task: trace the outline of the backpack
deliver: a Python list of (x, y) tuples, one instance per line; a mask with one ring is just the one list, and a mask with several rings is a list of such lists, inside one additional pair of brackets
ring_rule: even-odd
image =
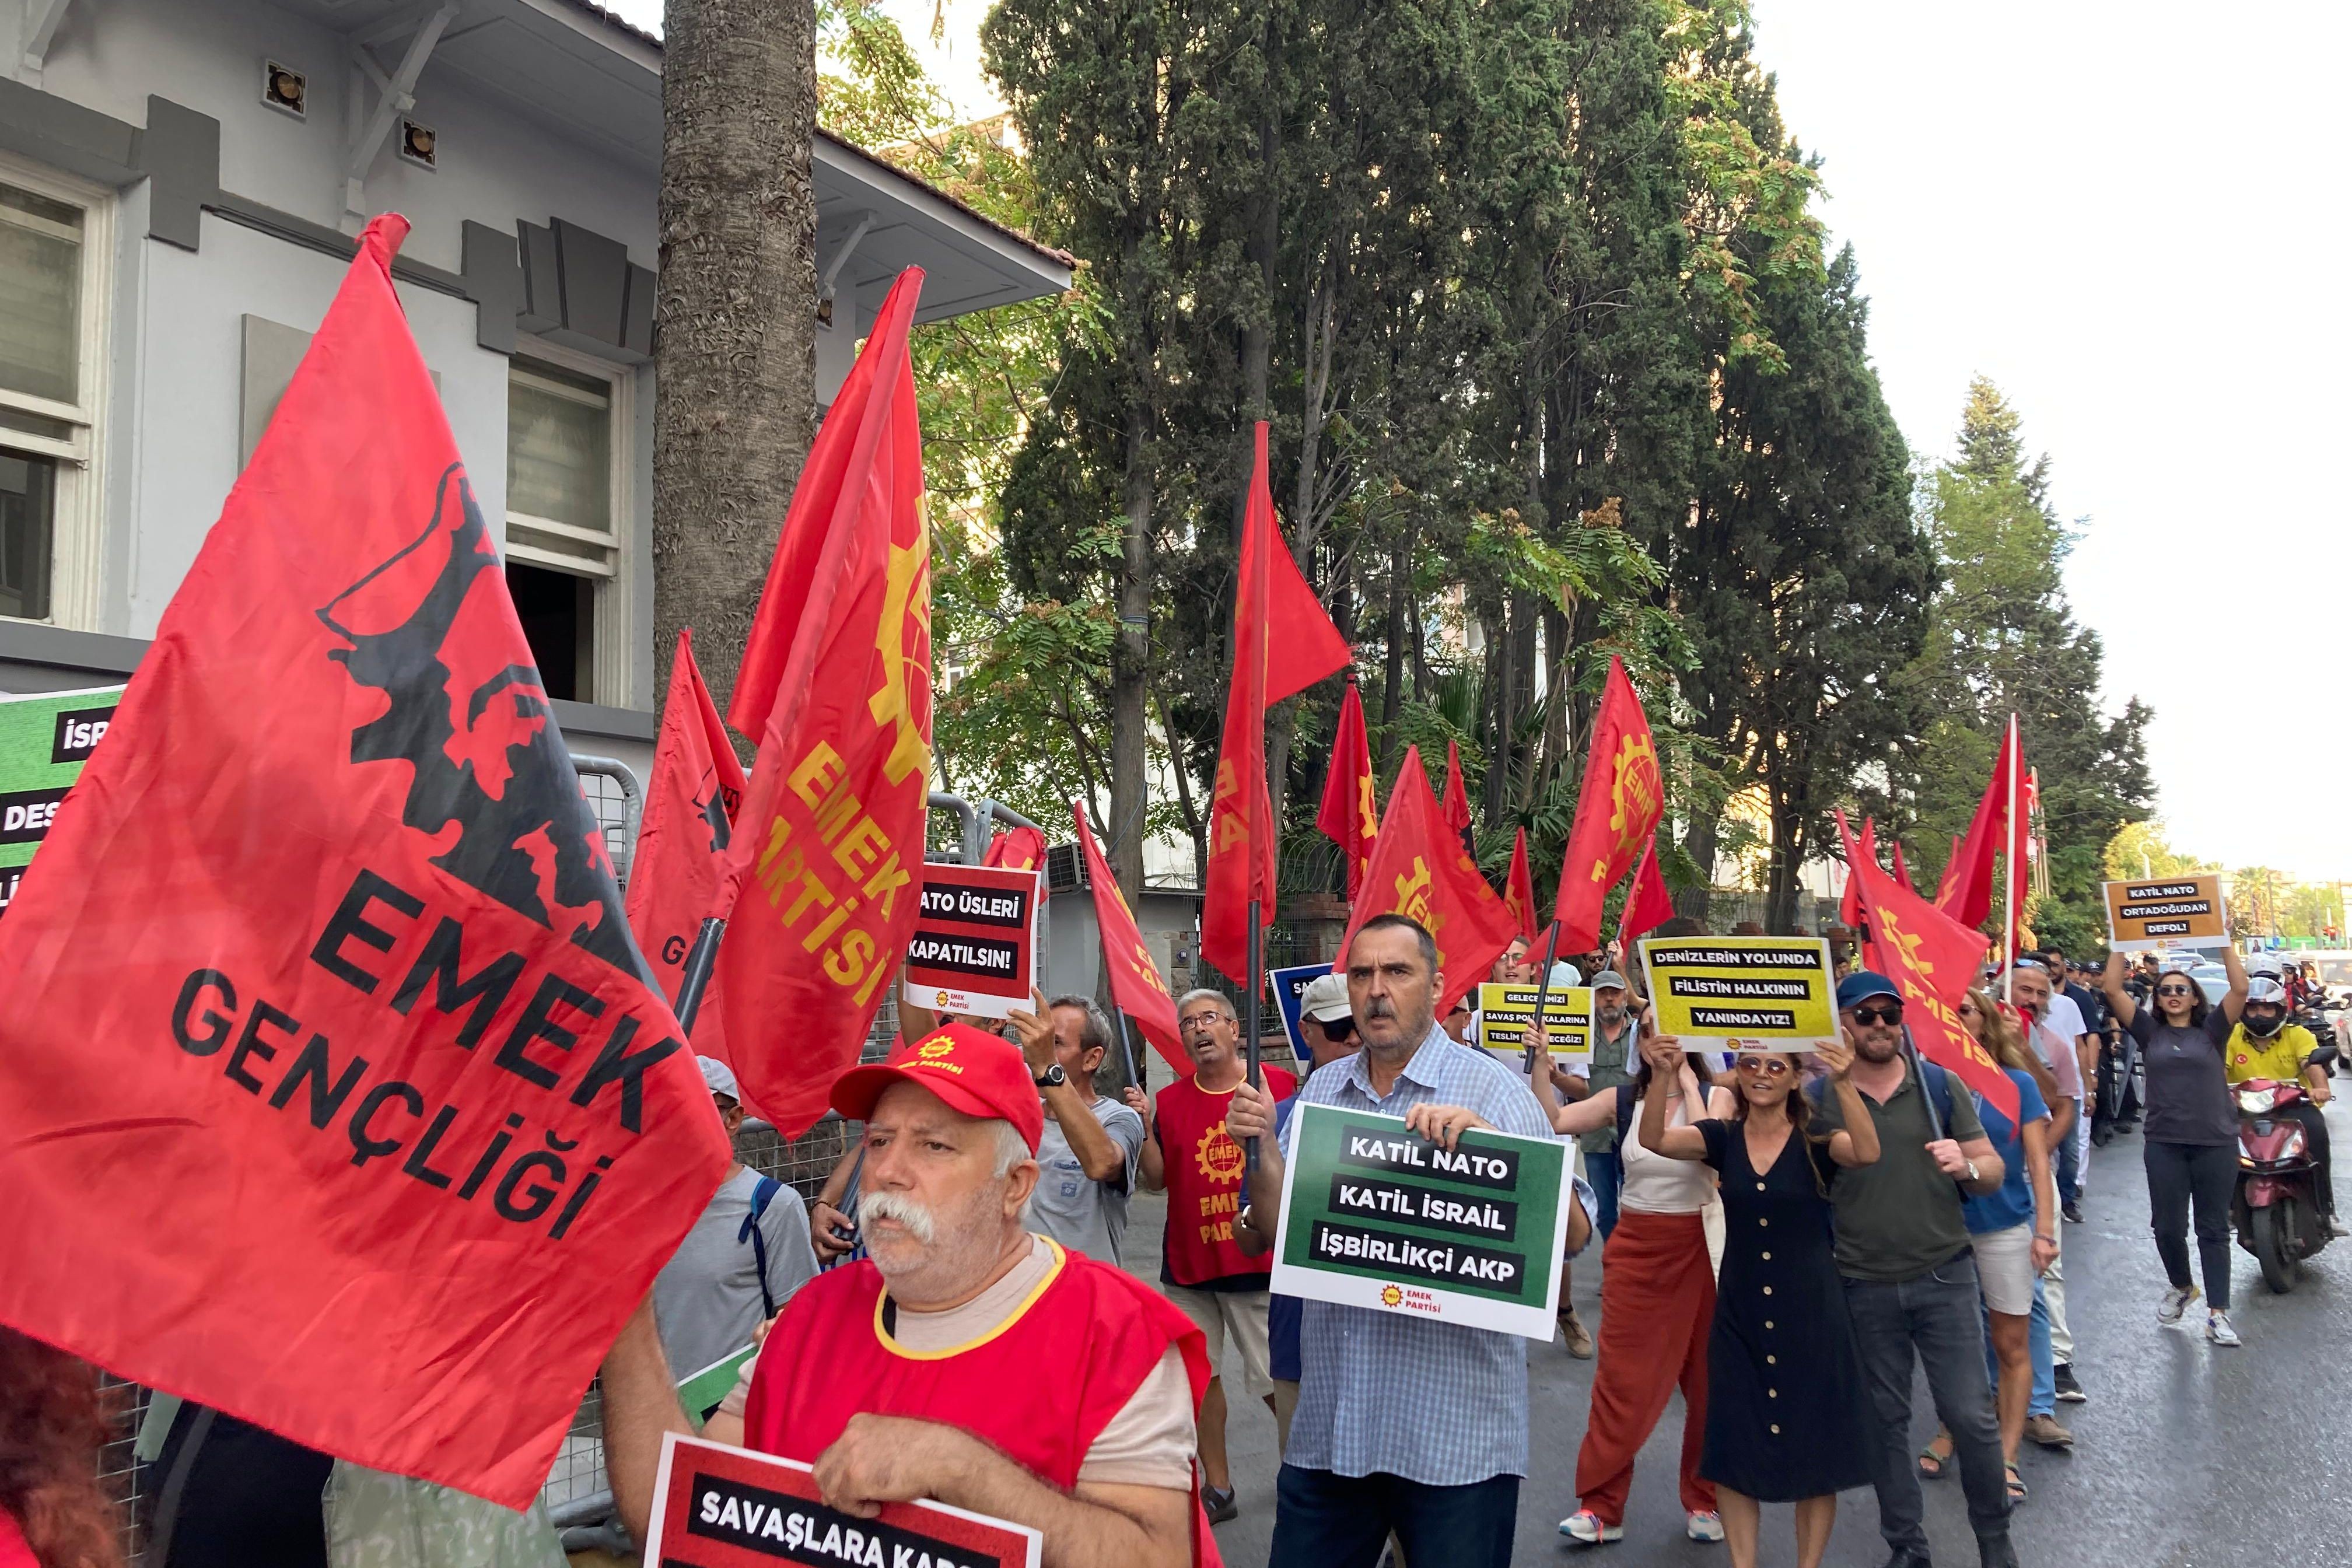
[(768, 1206), (783, 1184), (776, 1178), (763, 1174), (758, 1179), (751, 1202), (750, 1212), (739, 1228), (738, 1245), (748, 1239), (753, 1247), (762, 1306), (761, 1318), (763, 1321), (776, 1317), (776, 1307), (768, 1280), (769, 1265), (766, 1246), (761, 1222)]

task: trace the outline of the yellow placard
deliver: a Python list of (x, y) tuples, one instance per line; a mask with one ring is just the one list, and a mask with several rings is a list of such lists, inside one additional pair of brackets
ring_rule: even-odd
[(2228, 944), (2227, 908), (2217, 872), (2158, 879), (2106, 882), (2103, 885), (2107, 909), (2112, 950), (2128, 952), (2158, 949), (2168, 946), (2216, 947)]
[[(1534, 1017), (1544, 988), (1536, 984), (1510, 984), (1488, 983), (1479, 986), (1479, 1044), (1500, 1052), (1524, 1053), (1527, 1026)], [(1592, 990), (1580, 987), (1552, 987), (1543, 1009), (1548, 1052), (1555, 1063), (1563, 1067), (1591, 1059), (1594, 1009)]]
[(1801, 1051), (1838, 1037), (1833, 974), (1826, 939), (1789, 937), (1644, 939), (1639, 943), (1648, 993), (1656, 1010), (1659, 1034), (1727, 1039), (1751, 1049)]

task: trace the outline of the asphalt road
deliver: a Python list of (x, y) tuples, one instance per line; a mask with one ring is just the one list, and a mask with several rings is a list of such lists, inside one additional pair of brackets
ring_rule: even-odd
[[(2093, 1153), (2083, 1224), (2064, 1226), (2068, 1304), (2087, 1404), (2058, 1407), (2079, 1441), (2070, 1454), (2026, 1447), (2020, 1463), (2032, 1494), (2013, 1517), (2012, 1535), (2024, 1568), (2337, 1568), (2352, 1562), (2352, 1253), (2347, 1238), (2305, 1264), (2291, 1295), (2270, 1294), (2250, 1254), (2234, 1248), (2233, 1315), (2246, 1345), (2220, 1351), (2196, 1333), (2158, 1328), (2153, 1310), (2165, 1281), (2150, 1240), (2139, 1140), (2128, 1133)], [(1531, 1348), (1531, 1473), (1522, 1487), (1516, 1563), (1536, 1564), (1582, 1559), (1634, 1567), (1727, 1564), (1723, 1548), (1686, 1542), (1674, 1478), (1682, 1410), (1677, 1399), (1640, 1457), (1622, 1544), (1583, 1549), (1558, 1536), (1557, 1523), (1578, 1506), (1570, 1486), (1587, 1408), (1591, 1363), (1571, 1360), (1557, 1342)], [(1242, 1513), (1216, 1531), (1224, 1559), (1237, 1568), (1256, 1568), (1268, 1557), (1277, 1458), (1273, 1420), (1261, 1405), (1235, 1402), (1228, 1444)], [(1878, 1568), (1886, 1556), (1868, 1489), (1844, 1494), (1826, 1563), (1834, 1568)], [(1928, 1531), (1937, 1565), (1975, 1568), (1975, 1551), (1957, 1479), (1927, 1485)], [(1139, 1196), (1125, 1250), (1135, 1271), (1156, 1279), (1162, 1202)], [(1767, 1568), (1795, 1563), (1788, 1507), (1767, 1507), (1760, 1562)], [(1600, 1274), (1596, 1247), (1577, 1264), (1572, 1294), (1588, 1326), (1598, 1326)], [(2352, 1157), (2352, 1114), (2330, 1107), (2334, 1147)], [(1915, 1402), (1915, 1447), (1933, 1434), (1933, 1419), (1923, 1381)], [(2352, 1214), (2352, 1186), (2338, 1183)]]

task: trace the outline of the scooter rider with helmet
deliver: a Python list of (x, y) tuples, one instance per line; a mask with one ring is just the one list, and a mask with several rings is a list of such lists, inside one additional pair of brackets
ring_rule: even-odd
[(2222, 1050), (2225, 1076), (2231, 1088), (2252, 1079), (2300, 1083), (2309, 1099), (2280, 1109), (2279, 1114), (2294, 1117), (2305, 1130), (2306, 1146), (2314, 1162), (2316, 1194), (2333, 1235), (2352, 1235), (2336, 1216), (2327, 1127), (2322, 1109), (2332, 1096), (2326, 1067), (2307, 1062), (2317, 1042), (2305, 1027), (2289, 1021), (2290, 1003), (2287, 989), (2280, 979), (2268, 973), (2252, 976), (2242, 1016)]

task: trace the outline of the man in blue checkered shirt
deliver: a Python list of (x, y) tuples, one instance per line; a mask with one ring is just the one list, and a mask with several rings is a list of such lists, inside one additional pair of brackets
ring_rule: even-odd
[[(1503, 1568), (1510, 1563), (1519, 1480), (1528, 1468), (1528, 1413), (1525, 1341), (1517, 1336), (1309, 1300), (1302, 1305), (1300, 1393), (1280, 1474), (1270, 1568), (1372, 1568), (1392, 1530), (1410, 1563)], [(1412, 1130), (1450, 1148), (1466, 1128), (1541, 1138), (1553, 1135), (1526, 1083), (1483, 1052), (1452, 1042), (1434, 1019), (1444, 979), (1431, 934), (1410, 918), (1393, 914), (1371, 918), (1356, 934), (1345, 961), (1349, 999), (1364, 1048), (1307, 1079), (1297, 1100), (1404, 1117)], [(1236, 1091), (1226, 1119), (1229, 1135), (1265, 1140), (1249, 1196), (1256, 1214), (1277, 1212), (1287, 1151), (1274, 1142), (1275, 1102), (1245, 1081)], [(1594, 1197), (1580, 1179), (1566, 1242), (1570, 1257), (1591, 1238)]]

